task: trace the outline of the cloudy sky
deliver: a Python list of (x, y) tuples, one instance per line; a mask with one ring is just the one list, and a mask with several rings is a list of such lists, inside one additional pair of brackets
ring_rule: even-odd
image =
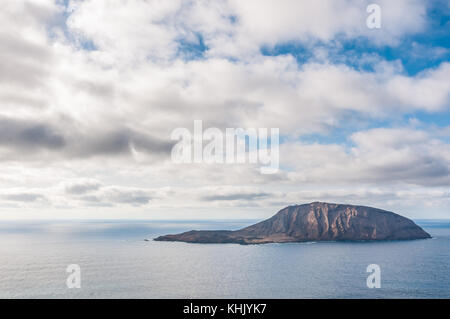
[[(5, 0), (0, 12), (0, 219), (34, 218), (182, 218), (264, 218), (290, 204), (323, 201), (363, 204), (391, 210), (412, 218), (450, 218), (450, 9), (448, 1), (390, 0), (367, 1), (233, 0), (115, 0), (101, 1)], [(280, 171), (276, 174), (262, 175), (257, 164), (176, 164), (171, 161), (171, 132), (179, 126), (193, 130), (193, 120), (202, 120), (204, 127), (280, 128)], [(381, 29), (368, 29), (366, 6), (373, 2), (381, 6)]]

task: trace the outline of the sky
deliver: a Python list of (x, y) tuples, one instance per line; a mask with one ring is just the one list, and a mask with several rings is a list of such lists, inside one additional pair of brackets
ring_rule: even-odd
[[(164, 219), (243, 219), (268, 217), (288, 205), (320, 201), (366, 205), (393, 211), (411, 218), (450, 218), (450, 4), (446, 0), (312, 1), (284, 0), (146, 0), (84, 0), (4, 0), (0, 15), (0, 219), (71, 219), (75, 218)], [(278, 128), (280, 135), (279, 157), (281, 170), (274, 174), (261, 174), (258, 164), (173, 163), (171, 132), (178, 127), (193, 130), (194, 120), (202, 120), (204, 128)], [(367, 28), (367, 6), (373, 2), (381, 8), (381, 28)]]

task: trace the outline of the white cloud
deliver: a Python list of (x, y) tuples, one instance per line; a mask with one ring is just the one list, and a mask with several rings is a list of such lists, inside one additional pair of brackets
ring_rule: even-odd
[[(94, 206), (120, 210), (125, 207), (141, 211), (165, 208), (248, 208), (273, 209), (288, 203), (330, 199), (398, 205), (428, 196), (440, 207), (448, 207), (450, 158), (444, 130), (426, 131), (419, 127), (366, 130), (366, 123), (375, 119), (389, 120), (418, 110), (428, 112), (449, 111), (450, 64), (446, 63), (412, 76), (406, 75), (398, 61), (388, 62), (377, 56), (365, 56), (362, 62), (372, 64), (374, 72), (363, 71), (332, 60), (324, 48), (314, 46), (319, 42), (339, 42), (340, 38), (366, 37), (375, 44), (393, 44), (405, 35), (421, 31), (426, 25), (424, 1), (382, 1), (383, 27), (378, 33), (365, 27), (365, 2), (347, 1), (337, 3), (326, 1), (203, 1), (71, 1), (65, 21), (62, 5), (43, 1), (7, 1), (0, 14), (4, 26), (0, 32), (0, 163), (0, 205), (6, 209), (47, 207), (51, 210), (97, 211)], [(276, 175), (259, 175), (257, 167), (249, 165), (175, 165), (170, 162), (170, 134), (177, 126), (192, 129), (194, 119), (202, 119), (205, 127), (280, 127), (280, 133), (289, 140), (281, 149), (282, 171)], [(260, 54), (261, 47), (282, 44), (288, 41), (299, 42), (320, 55), (301, 64), (291, 55), (271, 57)], [(338, 144), (308, 144), (300, 142), (305, 134), (326, 134), (333, 129), (350, 131), (349, 141), (354, 147)], [(199, 45), (200, 37), (209, 50), (190, 60), (187, 46)], [(88, 50), (90, 40), (96, 49)]]
[(244, 59), (246, 54), (256, 54), (263, 45), (273, 46), (291, 41), (309, 42), (320, 41), (329, 41), (341, 36), (352, 38), (363, 36), (378, 44), (392, 44), (405, 35), (423, 30), (426, 24), (425, 14), (426, 8), (425, 2), (416, 0), (381, 1), (383, 27), (375, 32), (366, 27), (366, 6), (372, 2), (349, 0), (334, 2), (324, 0), (310, 1), (286, 0), (282, 2), (271, 0), (258, 0), (238, 1), (234, 0), (204, 1), (181, 1), (177, 0), (167, 1), (156, 0), (131, 2), (122, 0), (106, 1), (71, 1), (71, 14), (68, 21), (68, 25), (71, 31), (83, 39), (92, 41), (98, 48), (119, 61), (134, 61), (148, 58), (162, 60), (171, 59), (176, 55), (181, 43), (198, 44), (198, 36), (202, 37), (208, 47), (210, 56), (231, 56)]
[(284, 164), (296, 169), (289, 174), (290, 178), (302, 182), (322, 183), (327, 182), (342, 184), (363, 183), (405, 185), (405, 184), (425, 186), (448, 186), (450, 182), (450, 149), (447, 143), (427, 132), (406, 128), (394, 129), (383, 128), (357, 132), (349, 136), (355, 145), (350, 148), (340, 145), (330, 145), (289, 143), (282, 146), (280, 158), (285, 160)]
[(122, 60), (139, 60), (148, 58), (165, 59), (172, 56), (176, 53), (178, 32), (174, 22), (176, 22), (176, 14), (182, 5), (181, 1), (177, 0), (171, 1), (132, 1), (115, 0), (111, 1), (71, 1), (70, 14), (67, 24), (71, 31), (80, 35), (82, 39), (91, 40), (101, 50)]

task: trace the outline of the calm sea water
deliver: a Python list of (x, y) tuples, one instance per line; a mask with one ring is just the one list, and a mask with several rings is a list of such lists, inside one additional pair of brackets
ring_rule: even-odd
[[(450, 221), (435, 221), (423, 220), (416, 222), (433, 235), (433, 239), (424, 240), (370, 243), (366, 242), (346, 243), (332, 242), (254, 245), (244, 246), (233, 244), (194, 244), (167, 242), (143, 241), (162, 234), (175, 233), (193, 229), (237, 229), (251, 224), (256, 221), (214, 222), (108, 221), (64, 222), (1, 222), (0, 227), (0, 298), (450, 298)], [(378, 264), (381, 268), (381, 289), (369, 289), (366, 285), (366, 267), (370, 264)], [(78, 264), (81, 268), (81, 289), (68, 289), (66, 285), (68, 264)]]

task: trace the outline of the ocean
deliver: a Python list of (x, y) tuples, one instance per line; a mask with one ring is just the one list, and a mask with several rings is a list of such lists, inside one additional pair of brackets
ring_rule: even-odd
[[(450, 298), (450, 221), (438, 220), (421, 220), (415, 221), (432, 235), (432, 239), (408, 241), (376, 242), (324, 242), (252, 245), (222, 244), (193, 244), (173, 242), (158, 242), (150, 240), (159, 235), (182, 232), (193, 229), (236, 229), (253, 224), (255, 220), (223, 221), (141, 221), (96, 220), (92, 221), (15, 222), (6, 221), (0, 222), (0, 298)], [(368, 276), (367, 267), (370, 263), (380, 266), (380, 288), (368, 288), (366, 282)], [(80, 288), (68, 288), (66, 281), (69, 275), (66, 268), (74, 263), (80, 267)]]

